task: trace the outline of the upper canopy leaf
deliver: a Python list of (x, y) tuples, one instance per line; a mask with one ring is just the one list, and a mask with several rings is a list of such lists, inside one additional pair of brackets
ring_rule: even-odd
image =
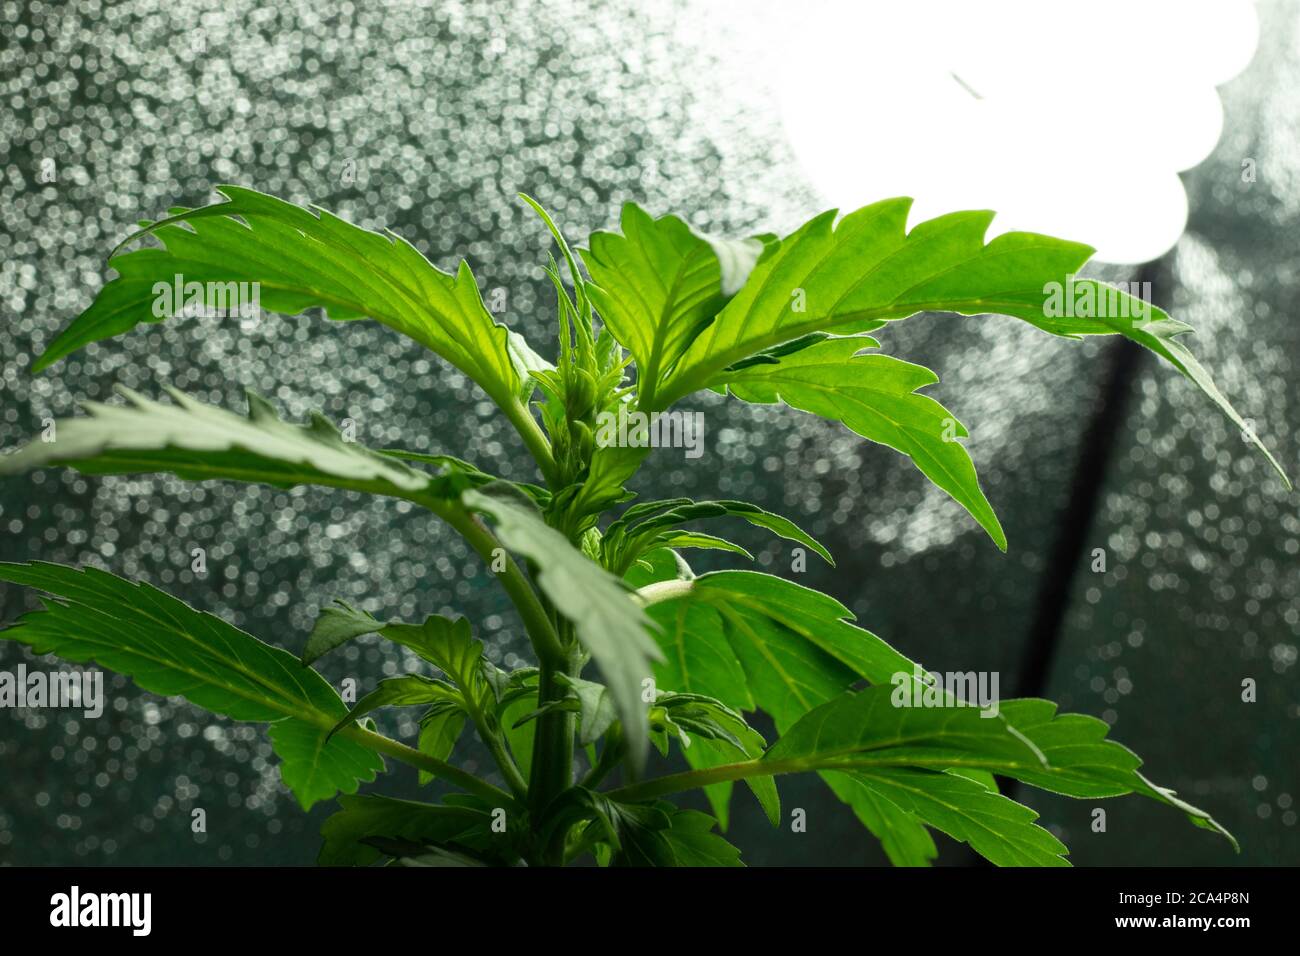
[(636, 360), (643, 399), (650, 397), (663, 374), (677, 359), (700, 330), (743, 285), (764, 247), (760, 239), (728, 240), (701, 236), (675, 215), (655, 219), (633, 202), (622, 209), (621, 233), (596, 232), (589, 238), (589, 248), (580, 252), (594, 282), (585, 287), (605, 323)]
[[(1016, 232), (1002, 234), (986, 244), (983, 239), (994, 214), (987, 211), (955, 212), (906, 228), (911, 199), (899, 198), (877, 202), (837, 219), (835, 209), (817, 216), (786, 238), (769, 244), (747, 282), (711, 323), (693, 339), (656, 393), (655, 408), (664, 408), (689, 393), (725, 382), (725, 369), (764, 351), (815, 332), (862, 333), (921, 312), (952, 312), (967, 315), (994, 313), (1017, 317), (1055, 335), (1120, 334), (1157, 353), (1188, 377), (1258, 446), (1290, 487), (1287, 476), (1177, 337), (1190, 329), (1160, 310), (1115, 289), (1090, 280), (1072, 278), (1094, 251), (1088, 246), (1036, 234)], [(1081, 310), (1060, 301), (1059, 289), (1083, 297), (1091, 295), (1092, 306)]]
[(156, 322), (169, 316), (156, 314), (156, 284), (257, 282), (261, 309), (293, 315), (318, 306), (334, 319), (373, 318), (430, 348), (472, 378), (503, 408), (517, 403), (526, 374), (512, 357), (507, 330), (488, 314), (468, 265), (462, 261), (455, 276), (438, 270), (411, 244), (393, 234), (381, 234), (355, 226), (315, 206), (312, 211), (250, 189), (225, 184), (217, 189), (228, 201), (190, 210), (182, 210), (133, 234), (122, 245), (152, 233), (165, 248), (144, 248), (109, 259), (119, 276), (105, 286), (90, 307), (56, 338), (34, 365), (36, 372), (87, 344), (126, 332), (143, 322)]
[(781, 401), (800, 410), (838, 421), (864, 438), (884, 444), (908, 456), (925, 475), (967, 509), (1003, 551), (1007, 545), (1004, 532), (980, 486), (970, 455), (957, 440), (968, 432), (943, 405), (916, 390), (939, 381), (931, 370), (879, 353), (860, 354), (863, 349), (879, 344), (867, 337), (828, 338), (773, 361), (750, 364), (735, 371), (725, 371), (717, 378), (735, 396), (749, 402), (770, 403)]
[(372, 780), (383, 764), (372, 751), (344, 737), (328, 737), (331, 727), (347, 714), (347, 706), (317, 672), (303, 668), (291, 654), (262, 642), (209, 613), (200, 612), (146, 584), (135, 584), (95, 568), (80, 570), (45, 563), (0, 564), (0, 580), (39, 589), (59, 599), (47, 602), (44, 610), (28, 613), (0, 635), (28, 645), (38, 654), (52, 653), (71, 661), (90, 662), (132, 677), (142, 688), (166, 696), (182, 696), (205, 709), (243, 721), (275, 722), (271, 740), (282, 759), (281, 774), (305, 808), (340, 791), (354, 793), (359, 782)]

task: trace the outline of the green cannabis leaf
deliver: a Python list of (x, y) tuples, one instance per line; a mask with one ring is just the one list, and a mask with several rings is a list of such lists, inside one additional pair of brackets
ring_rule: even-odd
[(625, 586), (590, 560), (540, 518), (514, 503), (476, 491), (467, 491), (462, 498), (468, 506), (489, 514), (498, 522), (498, 532), (504, 544), (538, 565), (538, 586), (564, 617), (573, 623), (577, 638), (595, 662), (605, 679), (622, 722), (634, 767), (640, 767), (649, 731), (645, 705), (641, 698), (643, 682), (651, 678), (651, 662), (661, 655), (650, 633), (650, 622), (632, 600)]
[(155, 402), (119, 385), (118, 390), (127, 400), (126, 406), (86, 402), (90, 416), (58, 421), (55, 442), (35, 442), (14, 453), (0, 458), (0, 474), (11, 474), (52, 464), (72, 464), (89, 474), (170, 472), (189, 480), (221, 479), (257, 482), (286, 487), (301, 484), (314, 484), (406, 498), (437, 494), (434, 479), (391, 458), (344, 440), (339, 430), (317, 414), (308, 427), (285, 424), (263, 398), (248, 391), (249, 413), (247, 419), (197, 401), (174, 389), (168, 389), (174, 404)]
[[(1037, 815), (1033, 810), (960, 775), (904, 768), (849, 772), (842, 775), (862, 788), (848, 799), (861, 818), (864, 805), (875, 808), (879, 816), (864, 824), (881, 838), (894, 861), (924, 866), (934, 854), (933, 842), (914, 821), (923, 820), (956, 840), (967, 844), (982, 856), (998, 866), (1067, 866), (1065, 846), (1053, 834), (1034, 823)], [(830, 773), (823, 775), (830, 779), (839, 775)]]
[(53, 653), (72, 661), (94, 663), (134, 678), (142, 688), (168, 696), (182, 696), (198, 706), (234, 719), (272, 724), (271, 739), (281, 760), (281, 775), (305, 809), (340, 792), (355, 792), (359, 782), (371, 781), (383, 766), (374, 753), (350, 738), (329, 738), (330, 727), (347, 712), (341, 698), (316, 672), (304, 671), (294, 658), (211, 615), (197, 611), (146, 584), (134, 584), (94, 568), (79, 570), (45, 563), (13, 564), (0, 564), (0, 580), (36, 588), (58, 599), (20, 619), (5, 635), (31, 647), (38, 654)]
[(729, 368), (790, 343), (815, 341), (815, 333), (860, 334), (923, 312), (951, 312), (965, 315), (1000, 314), (1022, 319), (1051, 334), (1068, 337), (1119, 333), (1158, 354), (1191, 380), (1262, 452), (1289, 488), (1289, 477), (1178, 338), (1190, 329), (1153, 306), (1089, 279), (1072, 280), (1074, 288), (1097, 289), (1096, 297), (1116, 307), (1095, 309), (1097, 316), (1054, 315), (1046, 290), (1078, 272), (1094, 251), (1088, 246), (1036, 234), (1008, 232), (986, 243), (983, 238), (995, 214), (987, 211), (956, 212), (906, 228), (911, 199), (901, 198), (874, 203), (838, 219), (834, 210), (819, 215), (781, 241), (769, 243), (746, 284), (698, 335), (656, 387), (655, 407), (665, 407), (695, 391), (725, 384)]
[[(162, 321), (182, 312), (181, 297), (189, 304), (188, 284), (229, 293), (231, 284), (257, 283), (259, 307), (292, 316), (317, 306), (335, 321), (372, 317), (441, 356), (476, 382), (526, 434), (536, 453), (546, 450), (540, 432), (520, 404), (534, 352), (488, 314), (468, 264), (462, 261), (454, 276), (437, 269), (409, 243), (397, 236), (365, 230), (315, 206), (311, 211), (248, 188), (224, 185), (216, 189), (227, 201), (195, 209), (181, 209), (127, 237), (118, 248), (151, 234), (164, 245), (115, 256), (108, 262), (118, 273), (86, 311), (50, 344), (32, 368), (38, 372), (86, 345), (127, 332), (141, 323)], [(159, 298), (180, 281), (181, 294), (164, 303)]]
[(981, 525), (1001, 550), (1006, 550), (1007, 542), (999, 522), (981, 488), (969, 455), (956, 439), (968, 433), (944, 406), (916, 391), (939, 380), (929, 369), (882, 354), (862, 354), (866, 348), (879, 346), (876, 340), (863, 336), (825, 339), (772, 362), (755, 363), (721, 375), (717, 381), (736, 397), (749, 402), (770, 403), (781, 401), (800, 410), (838, 421), (862, 437), (884, 444), (908, 456), (929, 479), (959, 502)]
[[(68, 464), (90, 474), (171, 473), (185, 479), (319, 486), (410, 501), (460, 535), (507, 595), (536, 661), (506, 670), (461, 616), (399, 621), (341, 601), (321, 610), (297, 657), (154, 589), (97, 569), (0, 563), (0, 580), (44, 592), (46, 601), (0, 633), (44, 653), (129, 674), (144, 691), (182, 697), (225, 718), (267, 724), (284, 781), (304, 808), (337, 796), (339, 810), (322, 827), (321, 865), (474, 866), (559, 865), (738, 866), (741, 851), (726, 839), (735, 784), (743, 781), (773, 827), (781, 823), (780, 778), (815, 772), (900, 866), (927, 866), (937, 857), (936, 830), (999, 865), (1066, 866), (1067, 848), (1024, 806), (1000, 792), (994, 774), (1051, 792), (1089, 800), (1140, 794), (1235, 842), (1211, 816), (1140, 774), (1141, 759), (1109, 737), (1106, 723), (1038, 699), (965, 703), (825, 594), (756, 570), (695, 574), (681, 552), (698, 548), (753, 559), (711, 521), (745, 522), (833, 563), (829, 550), (790, 519), (743, 501), (637, 500), (633, 482), (652, 450), (600, 434), (608, 416), (659, 413), (700, 389), (813, 413), (907, 456), (929, 480), (963, 506), (1002, 550), (1008, 543), (960, 439), (968, 432), (926, 389), (938, 382), (931, 370), (882, 353), (869, 333), (920, 312), (1002, 313), (1063, 337), (1118, 333), (1162, 356), (1260, 444), (1181, 342), (1187, 326), (1115, 289), (1073, 276), (1092, 252), (1078, 243), (1015, 232), (984, 242), (991, 213), (959, 212), (906, 229), (909, 200), (886, 200), (841, 217), (828, 211), (788, 236), (727, 240), (700, 234), (683, 219), (624, 206), (619, 232), (596, 232), (577, 254), (541, 203), (525, 196), (559, 250), (542, 269), (557, 296), (554, 362), (489, 314), (467, 265), (442, 273), (407, 242), (244, 188), (223, 186), (224, 203), (173, 212), (129, 237), (161, 243), (110, 258), (117, 275), (39, 358), (36, 371), (86, 345), (255, 288), (259, 307), (291, 315), (317, 307), (332, 319), (372, 318), (419, 342), (478, 383), (520, 435), (540, 481), (507, 481), (442, 451), (369, 450), (316, 414), (306, 426), (288, 423), (251, 391), (244, 417), (172, 392), (169, 404), (123, 389), (124, 404), (87, 403), (88, 415), (58, 422), (49, 437), (0, 458), (0, 475)], [(407, 672), (384, 675), (350, 708), (313, 668), (322, 657), (358, 638), (401, 644)], [(383, 756), (408, 764), (447, 793), (429, 803), (355, 792), (384, 768)], [(369, 714), (401, 705), (421, 708), (414, 746), (377, 733)], [(1106, 304), (1094, 317), (1054, 310), (1047, 290), (1064, 282)], [(481, 777), (449, 762), (471, 730), (493, 760)], [(680, 808), (669, 797), (700, 789), (713, 813)], [(683, 761), (687, 769), (661, 773), (660, 759)]]
[(478, 807), (420, 803), (370, 794), (340, 797), (339, 802), (342, 809), (331, 816), (322, 827), (323, 844), (318, 863), (327, 866), (347, 866), (366, 865), (380, 859), (385, 854), (367, 841), (379, 838), (402, 840), (482, 851), (490, 847), (491, 815)]
[(694, 338), (743, 285), (763, 250), (762, 240), (723, 240), (700, 236), (678, 217), (666, 216), (656, 220), (634, 203), (623, 206), (620, 233), (594, 232), (582, 255), (594, 282), (586, 288), (615, 337), (632, 353), (645, 379), (641, 400), (648, 403), (660, 372), (671, 367)]
[(833, 565), (834, 561), (825, 547), (788, 519), (746, 502), (736, 501), (708, 501), (694, 502), (689, 499), (674, 499), (634, 505), (609, 526), (601, 537), (603, 561), (614, 573), (622, 575), (646, 553), (662, 548), (709, 547), (749, 555), (743, 549), (733, 543), (708, 535), (679, 531), (679, 525), (698, 520), (726, 516), (740, 518), (754, 526), (766, 529), (783, 538), (807, 547)]

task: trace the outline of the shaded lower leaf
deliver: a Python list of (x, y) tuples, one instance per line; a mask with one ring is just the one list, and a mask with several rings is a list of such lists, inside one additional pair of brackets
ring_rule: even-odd
[(722, 866), (730, 867), (741, 866), (740, 850), (712, 831), (717, 822), (712, 817), (697, 811), (681, 810), (662, 802), (652, 807), (618, 805), (617, 823), (620, 848), (612, 857), (611, 865), (634, 867)]
[(341, 810), (327, 819), (321, 830), (324, 843), (317, 861), (322, 866), (355, 866), (375, 863), (382, 855), (381, 850), (362, 842), (373, 837), (452, 843), (464, 838), (472, 840), (473, 835), (490, 826), (490, 816), (477, 808), (428, 804), (375, 795), (339, 797)]
[[(703, 769), (748, 759), (753, 759), (760, 755), (765, 747), (765, 741), (759, 733), (745, 725), (741, 728), (732, 728), (743, 744), (739, 749), (726, 740), (695, 737), (691, 746), (682, 753), (692, 769)], [(771, 777), (752, 777), (745, 781), (773, 827), (780, 825), (780, 800), (775, 779)], [(725, 832), (729, 826), (730, 795), (734, 786), (730, 781), (704, 787), (704, 791), (721, 829)]]
[(739, 849), (712, 831), (717, 822), (707, 815), (696, 811), (686, 810), (673, 814), (671, 829), (661, 834), (671, 850), (674, 866), (697, 867), (742, 867)]
[[(446, 761), (451, 753), (464, 728), (466, 717), (463, 709), (445, 702), (438, 702), (421, 718), (417, 747), (419, 751), (440, 760)], [(420, 786), (425, 785), (433, 779), (433, 775), (421, 769), (418, 775)]]
[(271, 738), (283, 760), (282, 776), (305, 808), (337, 791), (354, 792), (359, 782), (372, 780), (383, 765), (378, 756), (347, 739), (326, 740), (329, 730), (348, 710), (338, 694), (314, 670), (306, 669), (288, 652), (271, 646), (208, 613), (198, 611), (147, 584), (136, 584), (98, 569), (81, 570), (47, 563), (0, 564), (0, 580), (39, 589), (59, 599), (45, 602), (45, 609), (28, 613), (0, 635), (28, 645), (38, 654), (52, 653), (74, 662), (90, 661), (133, 678), (142, 689), (169, 696), (181, 696), (210, 711), (239, 720), (273, 723)]
[(957, 840), (967, 843), (990, 862), (1002, 866), (1069, 866), (1064, 857), (1068, 850), (1057, 838), (1034, 822), (1038, 815), (1035, 811), (969, 779), (955, 774), (905, 769), (879, 769), (848, 774), (896, 806), (911, 813)]
[(338, 792), (355, 793), (358, 783), (374, 780), (376, 773), (384, 771), (383, 761), (376, 753), (353, 741), (331, 735), (332, 731), (304, 720), (290, 719), (271, 724), (269, 734), (273, 748), (281, 760), (280, 770), (283, 781), (292, 791), (305, 811), (317, 802), (331, 798)]
[(425, 867), (441, 868), (480, 867), (491, 865), (487, 861), (481, 860), (469, 854), (429, 844), (423, 844), (381, 837), (366, 838), (363, 842), (379, 850), (392, 858), (388, 865), (416, 868)]
[(330, 731), (331, 736), (343, 727), (360, 717), (382, 707), (389, 706), (408, 706), (442, 701), (457, 706), (463, 706), (463, 700), (457, 690), (444, 682), (419, 675), (410, 674), (381, 681), (376, 689), (363, 697), (349, 711)]
[(834, 771), (822, 771), (820, 776), (840, 800), (850, 805), (858, 819), (880, 842), (891, 863), (895, 866), (908, 867), (927, 867), (937, 856), (937, 848), (925, 824), (914, 814), (901, 808), (869, 786), (856, 774)]

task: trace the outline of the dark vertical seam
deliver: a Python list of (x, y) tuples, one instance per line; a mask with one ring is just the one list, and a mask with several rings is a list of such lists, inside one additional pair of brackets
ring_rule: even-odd
[[(1045, 697), (1063, 635), (1065, 619), (1080, 568), (1087, 562), (1090, 540), (1097, 516), (1102, 487), (1122, 434), (1134, 387), (1146, 361), (1145, 350), (1134, 341), (1122, 337), (1105, 345), (1101, 359), (1104, 371), (1097, 390), (1091, 416), (1081, 439), (1073, 476), (1044, 573), (1041, 577), (1014, 687), (1014, 697)], [(1156, 292), (1171, 274), (1166, 257), (1143, 265), (1134, 277), (1138, 283), (1150, 283), (1153, 304), (1162, 305)], [(1019, 781), (999, 778), (999, 790), (1011, 799), (1016, 799), (1023, 786)], [(986, 862), (971, 851), (981, 865)]]

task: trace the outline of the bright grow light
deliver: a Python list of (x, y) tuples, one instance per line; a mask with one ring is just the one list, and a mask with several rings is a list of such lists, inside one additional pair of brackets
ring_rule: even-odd
[(1158, 257), (1176, 243), (1187, 221), (1187, 199), (1177, 173), (1197, 165), (1213, 150), (1222, 129), (1222, 108), (1215, 88), (1244, 69), (1257, 47), (1258, 25), (1254, 8), (1247, 0), (1209, 0), (1193, 3), (1158, 0), (1091, 0), (1087, 3), (999, 0), (979, 3), (911, 0), (905, 3), (803, 3), (781, 31), (779, 98), (791, 145), (811, 178), (830, 202), (847, 210), (887, 195), (917, 196), (912, 222), (957, 209), (987, 208), (999, 211), (991, 234), (1017, 228), (1073, 238), (1093, 244), (1104, 262), (1138, 263)]

